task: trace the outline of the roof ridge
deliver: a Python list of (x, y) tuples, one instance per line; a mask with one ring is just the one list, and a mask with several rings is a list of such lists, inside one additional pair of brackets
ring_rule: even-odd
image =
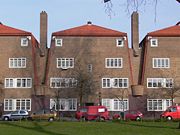
[(90, 25), (89, 23), (84, 25), (83, 25), (67, 29), (55, 32), (54, 31), (52, 35), (69, 36), (127, 36), (127, 33), (123, 32), (122, 32), (108, 28), (103, 27), (101, 26), (95, 25), (91, 23)]

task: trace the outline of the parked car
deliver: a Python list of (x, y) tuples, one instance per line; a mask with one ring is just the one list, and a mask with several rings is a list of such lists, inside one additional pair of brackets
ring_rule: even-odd
[(142, 119), (143, 115), (140, 111), (134, 110), (128, 110), (130, 111), (121, 112), (117, 114), (117, 113), (113, 115), (113, 119), (123, 119), (124, 117), (125, 114), (125, 119), (128, 120), (134, 120), (138, 121)]
[(29, 117), (29, 115), (28, 111), (24, 110), (16, 110), (18, 111), (14, 111), (10, 113), (2, 115), (2, 119), (6, 121), (13, 120), (18, 120), (25, 119)]
[(55, 111), (48, 109), (42, 109), (37, 111), (33, 113), (32, 113), (28, 119), (31, 120), (43, 120), (54, 121), (56, 119), (57, 113)]
[(166, 118), (167, 120), (180, 119), (180, 106), (172, 106), (168, 108), (167, 109), (167, 110), (163, 112), (160, 116), (162, 118)]
[(76, 113), (75, 118), (76, 116), (76, 119), (80, 120), (84, 120), (88, 121), (93, 120), (99, 120), (103, 121), (105, 120), (109, 120), (109, 113), (106, 107), (104, 106), (83, 106), (85, 107), (80, 107)]

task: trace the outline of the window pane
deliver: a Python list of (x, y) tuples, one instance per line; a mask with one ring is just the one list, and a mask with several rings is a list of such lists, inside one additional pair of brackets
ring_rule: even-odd
[(21, 87), (21, 79), (17, 79), (17, 87)]

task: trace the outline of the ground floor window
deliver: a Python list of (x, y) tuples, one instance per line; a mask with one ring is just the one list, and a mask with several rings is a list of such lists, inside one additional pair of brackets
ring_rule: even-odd
[(172, 102), (171, 101), (173, 100), (169, 99), (147, 99), (147, 111), (165, 111), (168, 107), (172, 105)]
[(31, 99), (27, 98), (29, 99), (4, 99), (4, 111), (9, 111), (22, 110), (26, 110), (31, 111)]
[(64, 99), (60, 98), (61, 99), (56, 100), (58, 99), (50, 99), (50, 109), (53, 109), (58, 110), (58, 107), (60, 111), (76, 111), (77, 109), (77, 99), (75, 98)]
[(124, 110), (125, 111), (129, 109), (129, 103), (128, 99), (122, 99), (124, 100), (118, 99), (110, 99), (106, 98), (108, 99), (102, 99), (102, 105), (108, 107), (106, 108), (110, 111), (123, 111)]

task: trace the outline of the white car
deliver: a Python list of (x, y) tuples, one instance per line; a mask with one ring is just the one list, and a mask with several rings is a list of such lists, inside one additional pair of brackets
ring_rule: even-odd
[(16, 110), (18, 111), (14, 111), (10, 113), (2, 115), (2, 119), (5, 121), (14, 120), (18, 120), (25, 119), (29, 117), (29, 115), (28, 111), (24, 110)]

